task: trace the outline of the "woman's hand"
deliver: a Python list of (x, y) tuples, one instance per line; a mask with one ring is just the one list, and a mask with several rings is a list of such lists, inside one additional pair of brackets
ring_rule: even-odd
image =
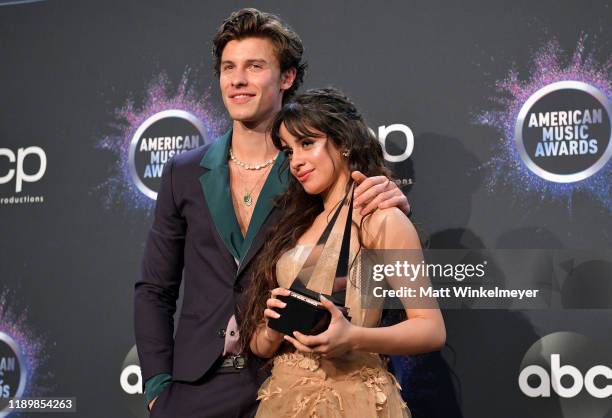
[(386, 208), (395, 207), (399, 208), (407, 217), (411, 210), (410, 205), (405, 195), (399, 188), (395, 182), (391, 181), (386, 176), (379, 176), (367, 177), (362, 173), (358, 171), (354, 171), (351, 175), (352, 179), (359, 185), (355, 189), (355, 199), (354, 201), (355, 209), (361, 209), (360, 214), (364, 216), (378, 208), (382, 209)]
[(271, 317), (275, 319), (280, 317), (280, 314), (273, 309), (283, 309), (287, 304), (276, 298), (276, 297), (280, 295), (289, 296), (291, 291), (285, 288), (280, 287), (272, 290), (271, 292), (271, 296), (266, 302), (266, 308), (264, 311), (264, 316), (266, 324), (265, 328), (264, 333), (265, 338), (273, 342), (280, 342), (283, 338), (283, 334), (273, 329), (268, 326), (268, 321)]
[(319, 353), (328, 358), (338, 357), (353, 349), (352, 338), (353, 332), (356, 327), (347, 320), (339, 309), (329, 300), (321, 296), (321, 303), (331, 314), (331, 320), (328, 329), (322, 333), (314, 336), (310, 336), (302, 334), (297, 331), (293, 333), (294, 337), (286, 335), (284, 338), (293, 344), (299, 351)]

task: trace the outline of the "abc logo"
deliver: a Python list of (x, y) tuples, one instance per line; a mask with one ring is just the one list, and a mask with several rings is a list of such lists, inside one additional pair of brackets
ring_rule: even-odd
[(524, 356), (518, 377), (518, 385), (527, 407), (534, 417), (591, 418), (603, 418), (612, 406), (612, 356), (609, 348), (592, 342), (583, 335), (571, 332), (558, 332), (545, 336), (532, 345)]
[[(26, 148), (18, 148), (16, 155), (12, 150), (5, 148), (0, 148), (0, 157), (8, 158), (9, 167), (15, 166), (15, 168), (9, 168), (5, 174), (0, 173), (0, 184), (5, 184), (11, 181), (15, 178), (15, 191), (18, 193), (22, 191), (24, 182), (35, 182), (41, 179), (46, 171), (47, 163), (46, 154), (42, 148), (35, 146), (31, 146)], [(32, 167), (30, 160), (37, 157), (38, 161), (38, 166), (34, 171), (26, 172), (25, 167), (26, 161), (28, 161), (28, 168)]]
[(120, 377), (120, 383), (121, 387), (125, 393), (132, 395), (137, 394), (142, 394), (142, 379), (141, 370), (140, 366), (136, 365), (127, 365), (122, 371)]
[[(552, 354), (550, 358), (551, 368), (551, 376), (543, 367), (536, 365), (526, 366), (521, 372), (519, 376), (519, 386), (522, 392), (528, 396), (533, 397), (550, 397), (551, 384), (554, 391), (560, 396), (566, 398), (570, 398), (579, 394), (583, 387), (593, 396), (599, 398), (606, 398), (612, 395), (612, 383), (601, 388), (595, 386), (595, 378), (598, 376), (603, 376), (608, 379), (612, 379), (612, 369), (603, 365), (597, 365), (590, 368), (584, 376), (581, 373), (576, 367), (569, 365), (565, 365), (561, 366), (560, 354)], [(540, 384), (535, 388), (530, 386), (528, 382), (528, 378), (533, 375), (540, 377)], [(569, 387), (564, 387), (561, 380), (564, 376), (570, 376), (574, 383)]]
[(134, 345), (129, 351), (122, 364), (121, 371), (119, 377), (119, 382), (121, 390), (121, 396), (124, 400), (124, 404), (131, 413), (133, 417), (140, 418), (144, 418), (148, 416), (147, 410), (145, 406), (145, 401), (143, 393), (142, 395), (143, 385), (141, 371), (136, 345)]

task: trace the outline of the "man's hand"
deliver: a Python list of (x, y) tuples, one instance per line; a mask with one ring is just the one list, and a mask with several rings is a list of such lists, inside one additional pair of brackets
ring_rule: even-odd
[(358, 171), (354, 171), (351, 175), (352, 179), (359, 185), (355, 189), (355, 196), (354, 205), (355, 209), (359, 209), (362, 216), (372, 212), (377, 208), (383, 209), (384, 208), (396, 207), (408, 216), (410, 213), (410, 205), (406, 197), (395, 183), (384, 176), (367, 177), (362, 173)]
[(153, 407), (153, 406), (155, 403), (159, 396), (156, 396), (155, 398), (150, 401), (148, 405), (149, 411), (151, 411)]

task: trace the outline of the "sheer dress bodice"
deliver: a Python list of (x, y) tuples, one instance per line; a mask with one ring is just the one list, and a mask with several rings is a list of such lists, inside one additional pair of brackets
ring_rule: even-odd
[[(299, 418), (330, 417), (339, 418), (368, 417), (403, 418), (410, 417), (410, 412), (400, 395), (400, 387), (396, 379), (387, 369), (385, 361), (376, 353), (351, 351), (338, 358), (329, 359), (317, 354), (300, 352), (285, 343), (285, 349), (274, 358), (272, 373), (259, 390), (258, 397), (260, 404), (256, 418), (284, 417)], [(346, 304), (353, 324), (365, 327), (375, 327), (380, 324), (381, 309), (362, 309), (360, 293), (360, 260), (354, 256), (358, 253), (359, 245), (354, 233), (351, 242), (350, 258), (352, 262), (346, 287)], [(289, 288), (300, 270), (315, 267), (304, 265), (315, 245), (298, 245), (278, 258), (276, 270), (279, 286)], [(307, 287), (311, 290), (325, 294), (331, 294), (330, 268), (334, 271), (338, 254), (328, 250), (324, 255), (323, 267), (313, 273)]]

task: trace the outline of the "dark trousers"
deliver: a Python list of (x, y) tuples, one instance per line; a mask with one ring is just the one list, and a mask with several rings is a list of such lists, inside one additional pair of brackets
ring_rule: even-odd
[(238, 370), (231, 367), (214, 367), (196, 382), (186, 382), (174, 381), (160, 394), (151, 411), (150, 418), (249, 418), (255, 415), (258, 404), (256, 400), (258, 389), (267, 376), (265, 372), (261, 371), (256, 374), (247, 368)]

